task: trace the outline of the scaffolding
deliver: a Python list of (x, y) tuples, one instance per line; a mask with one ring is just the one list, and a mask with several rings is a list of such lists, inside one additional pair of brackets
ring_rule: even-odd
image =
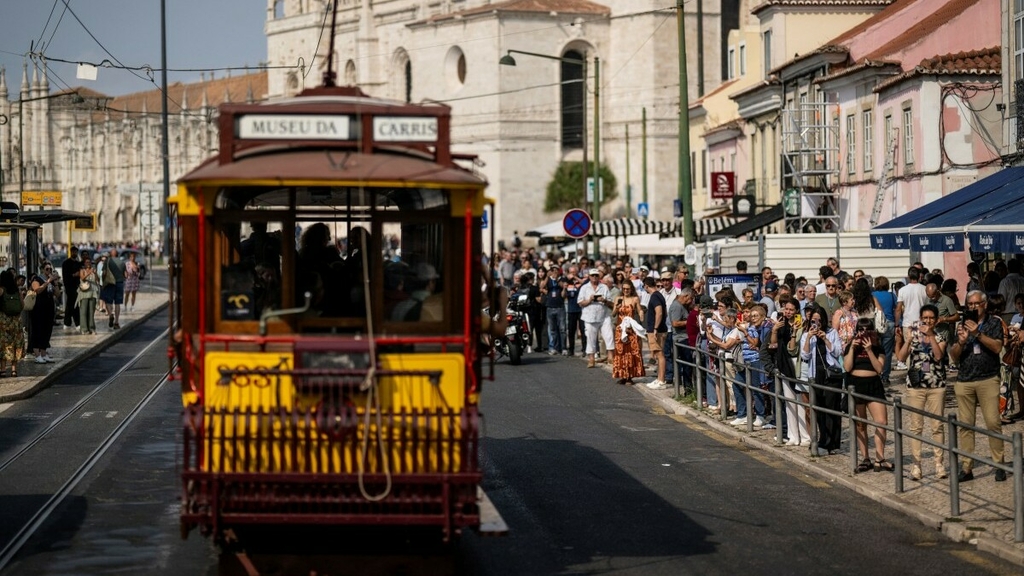
[(828, 114), (829, 104), (825, 101), (808, 101), (801, 97), (801, 102), (793, 104), (782, 110), (782, 153), (783, 159), (785, 223), (787, 232), (839, 232), (841, 224), (837, 187), (839, 171), (839, 135), (838, 118), (833, 118)]

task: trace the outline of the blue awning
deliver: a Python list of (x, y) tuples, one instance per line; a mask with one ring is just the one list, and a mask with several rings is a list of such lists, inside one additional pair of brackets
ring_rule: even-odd
[[(1020, 188), (1024, 179), (1024, 166), (1004, 169), (952, 193), (920, 207), (872, 229), (870, 235), (871, 247), (878, 249), (910, 249), (910, 234), (911, 230), (941, 216), (961, 211), (964, 207), (981, 201), (987, 204), (987, 210), (991, 210), (1002, 200), (1007, 198), (1008, 190), (1001, 190), (1009, 184), (1016, 183), (1014, 189)], [(974, 221), (960, 221), (961, 235), (964, 227)], [(938, 237), (939, 243), (945, 242), (946, 238)], [(963, 246), (961, 237), (960, 250)]]
[(1013, 206), (996, 212), (968, 226), (967, 233), (971, 249), (977, 251), (1011, 253), (1024, 253), (1024, 203), (1018, 202)]
[(966, 227), (987, 217), (999, 214), (1019, 203), (1024, 197), (1024, 181), (1014, 181), (981, 197), (976, 200), (917, 226), (910, 230), (910, 241), (912, 250), (923, 252), (963, 252)]

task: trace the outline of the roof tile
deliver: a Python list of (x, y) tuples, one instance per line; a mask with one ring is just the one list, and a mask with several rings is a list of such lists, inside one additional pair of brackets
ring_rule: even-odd
[(879, 92), (893, 85), (914, 77), (936, 75), (968, 75), (1001, 76), (1001, 48), (997, 46), (979, 50), (965, 51), (937, 56), (924, 60), (916, 67), (879, 84), (873, 91)]

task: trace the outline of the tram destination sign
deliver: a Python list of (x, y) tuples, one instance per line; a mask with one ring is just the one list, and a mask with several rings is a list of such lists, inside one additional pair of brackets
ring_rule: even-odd
[(382, 142), (436, 142), (438, 133), (438, 122), (436, 117), (379, 116), (373, 118), (373, 137), (375, 141)]
[(273, 140), (277, 139), (298, 140), (306, 139), (313, 140), (352, 140), (350, 127), (351, 119), (349, 115), (275, 114), (247, 114), (236, 118), (236, 130), (238, 139)]

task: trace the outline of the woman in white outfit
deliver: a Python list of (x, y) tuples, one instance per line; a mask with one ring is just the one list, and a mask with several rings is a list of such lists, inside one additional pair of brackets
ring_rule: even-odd
[(787, 446), (810, 446), (811, 440), (809, 429), (809, 409), (796, 403), (797, 398), (806, 405), (809, 401), (808, 389), (795, 380), (798, 375), (796, 368), (803, 328), (801, 320), (797, 314), (799, 303), (792, 299), (781, 304), (782, 315), (778, 319), (772, 329), (768, 347), (775, 368), (784, 379), (782, 389), (786, 400)]

